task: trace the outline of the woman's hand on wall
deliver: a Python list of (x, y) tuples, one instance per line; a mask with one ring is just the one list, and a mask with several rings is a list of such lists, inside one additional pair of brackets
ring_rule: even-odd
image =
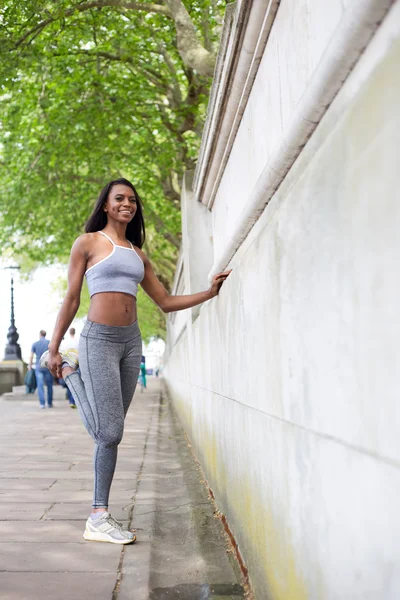
[(212, 280), (212, 283), (210, 288), (209, 291), (210, 296), (213, 297), (217, 296), (223, 283), (232, 271), (233, 270), (229, 270), (215, 275)]

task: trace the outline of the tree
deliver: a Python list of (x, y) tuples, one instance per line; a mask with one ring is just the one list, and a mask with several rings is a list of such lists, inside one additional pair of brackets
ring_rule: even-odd
[(0, 120), (1, 134), (0, 157), (0, 240), (2, 248), (20, 258), (26, 257), (41, 264), (67, 260), (70, 246), (82, 230), (99, 189), (111, 178), (125, 176), (134, 182), (144, 202), (147, 230), (147, 251), (161, 280), (168, 289), (171, 283), (180, 242), (180, 183), (184, 171), (195, 165), (214, 65), (224, 5), (221, 0), (176, 0), (131, 2), (127, 0), (65, 1), (10, 0), (0, 11), (0, 77), (1, 93)]

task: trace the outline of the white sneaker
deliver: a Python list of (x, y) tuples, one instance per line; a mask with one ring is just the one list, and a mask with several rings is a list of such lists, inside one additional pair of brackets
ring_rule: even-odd
[(105, 512), (97, 519), (88, 518), (83, 536), (85, 540), (91, 541), (108, 542), (118, 544), (128, 544), (136, 542), (136, 536), (131, 532), (123, 529), (123, 526), (111, 516), (109, 512)]
[[(73, 348), (62, 351), (59, 352), (62, 359), (62, 363), (67, 363), (72, 369), (76, 370), (79, 365), (78, 354), (78, 350)], [(48, 368), (49, 351), (45, 351), (40, 359), (40, 368)]]

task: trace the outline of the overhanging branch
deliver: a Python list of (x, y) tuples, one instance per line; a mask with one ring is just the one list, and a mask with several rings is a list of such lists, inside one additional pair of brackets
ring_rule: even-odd
[(148, 13), (153, 12), (172, 18), (172, 15), (168, 7), (157, 4), (144, 4), (136, 2), (132, 2), (123, 0), (99, 0), (80, 4), (78, 4), (65, 11), (61, 11), (53, 16), (47, 18), (39, 23), (34, 27), (27, 31), (15, 44), (15, 48), (17, 48), (27, 40), (31, 35), (38, 34), (48, 25), (58, 20), (72, 15), (77, 12), (83, 12), (95, 8), (102, 8), (109, 7), (120, 8), (139, 11), (144, 11)]

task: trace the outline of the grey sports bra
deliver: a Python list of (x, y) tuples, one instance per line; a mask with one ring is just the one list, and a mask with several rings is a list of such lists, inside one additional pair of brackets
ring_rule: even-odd
[(136, 297), (138, 285), (143, 279), (144, 275), (144, 266), (143, 262), (131, 244), (131, 248), (116, 245), (108, 235), (101, 231), (98, 232), (103, 235), (111, 242), (113, 248), (110, 254), (89, 268), (85, 273), (90, 296), (91, 297), (95, 294), (103, 292), (122, 292)]

